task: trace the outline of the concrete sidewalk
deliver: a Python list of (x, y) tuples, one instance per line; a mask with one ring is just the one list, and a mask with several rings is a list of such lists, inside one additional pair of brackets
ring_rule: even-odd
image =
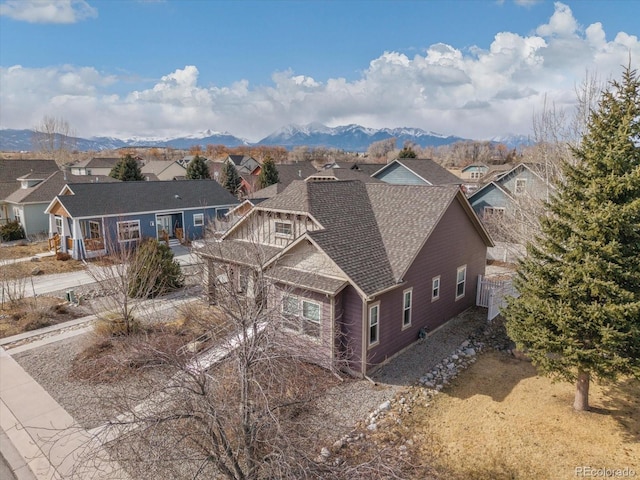
[(3, 455), (18, 480), (56, 480), (66, 478), (73, 475), (77, 478), (83, 478), (83, 472), (87, 474), (86, 478), (104, 479), (111, 478), (126, 478), (118, 464), (110, 460), (107, 454), (83, 428), (31, 377), (18, 364), (1, 346), (0, 348), (0, 443)]

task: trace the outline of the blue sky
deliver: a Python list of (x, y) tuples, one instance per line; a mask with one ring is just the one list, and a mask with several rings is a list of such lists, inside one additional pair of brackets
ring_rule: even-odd
[(0, 128), (32, 128), (46, 115), (65, 118), (79, 136), (163, 137), (197, 133), (205, 130), (226, 131), (254, 142), (287, 124), (323, 123), (332, 126), (354, 123), (373, 128), (407, 126), (470, 138), (488, 138), (506, 133), (530, 133), (533, 114), (541, 109), (545, 98), (569, 109), (576, 98), (574, 89), (588, 72), (604, 79), (619, 75), (622, 64), (640, 65), (640, 1), (512, 1), (345, 0), (341, 1), (69, 0), (0, 0)]

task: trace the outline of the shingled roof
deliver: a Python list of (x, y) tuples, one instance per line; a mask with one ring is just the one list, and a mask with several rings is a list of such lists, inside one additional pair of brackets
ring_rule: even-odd
[(458, 185), (462, 183), (461, 179), (430, 159), (408, 158), (398, 158), (379, 169), (373, 176), (376, 176), (394, 164), (400, 164), (427, 182), (432, 185), (441, 185), (454, 184)]
[(119, 182), (119, 180), (103, 175), (83, 176), (69, 175), (59, 170), (50, 175), (41, 182), (31, 187), (24, 189), (20, 188), (7, 197), (6, 201), (12, 203), (49, 203), (60, 193), (66, 184), (79, 183), (85, 183), (89, 180), (93, 183), (106, 183)]
[(0, 200), (4, 199), (10, 195), (21, 187), (20, 183), (17, 179), (26, 175), (33, 176), (41, 176), (43, 179), (48, 177), (53, 173), (59, 170), (58, 166), (54, 160), (28, 159), (0, 159)]
[[(261, 203), (257, 208), (261, 210), (275, 210), (310, 214), (322, 226), (320, 230), (310, 231), (306, 234), (321, 250), (325, 252), (364, 294), (371, 296), (399, 284), (422, 247), (449, 206), (457, 197), (463, 204), (467, 201), (457, 185), (431, 186), (411, 186), (380, 183), (364, 183), (358, 180), (344, 181), (310, 181), (295, 181), (282, 193)], [(476, 218), (476, 228), (483, 229)], [(486, 241), (489, 245), (492, 241), (486, 236)], [(468, 213), (474, 216), (469, 206)]]
[(218, 183), (212, 180), (185, 180), (183, 181), (155, 181), (78, 184), (68, 185), (73, 195), (59, 195), (55, 198), (60, 202), (71, 216), (79, 218), (85, 217), (122, 215), (126, 214), (184, 209), (221, 205), (236, 205), (239, 201), (234, 197)]

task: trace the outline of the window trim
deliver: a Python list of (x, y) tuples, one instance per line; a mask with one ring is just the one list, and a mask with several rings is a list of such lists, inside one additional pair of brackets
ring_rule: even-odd
[[(124, 243), (133, 241), (137, 241), (141, 239), (141, 233), (140, 220), (130, 220), (128, 221), (123, 221), (117, 222), (117, 235), (119, 243)], [(122, 233), (122, 226), (125, 224), (129, 224), (135, 226), (134, 231), (137, 230), (137, 237), (123, 238)], [(128, 228), (131, 229), (131, 226)]]
[[(283, 293), (281, 300), (281, 310), (283, 318), (283, 326), (286, 329), (313, 340), (314, 341), (321, 341), (322, 337), (322, 306), (321, 302), (295, 295)], [(318, 313), (318, 319), (313, 319), (305, 316), (304, 311), (304, 303), (316, 306)], [(309, 331), (304, 322), (308, 322), (317, 328), (317, 335), (306, 333)], [(295, 305), (295, 312), (288, 312), (284, 305), (289, 301), (291, 302), (287, 305)], [(285, 316), (288, 320), (284, 320)]]
[[(319, 325), (321, 322), (321, 304), (318, 302), (301, 297), (300, 296), (301, 306), (300, 310), (299, 308), (300, 316), (303, 320), (309, 321), (315, 323)], [(305, 316), (304, 307), (305, 303), (313, 305), (318, 308), (318, 319), (316, 320)]]
[[(458, 300), (464, 297), (466, 293), (466, 277), (467, 265), (465, 265), (458, 267), (456, 273), (456, 286), (455, 295), (456, 293), (455, 299)], [(459, 280), (459, 275), (462, 271), (463, 275), (462, 280)], [(458, 293), (460, 284), (462, 287), (462, 291), (460, 294)]]
[[(412, 323), (412, 317), (413, 297), (412, 293), (413, 287), (410, 288), (403, 291), (402, 300), (402, 330), (410, 327)], [(407, 307), (406, 302), (408, 293), (409, 304)], [(408, 322), (406, 321), (408, 312)]]
[[(380, 343), (380, 303), (379, 301), (375, 303), (368, 306), (367, 327), (367, 343), (368, 347), (374, 347)], [(376, 312), (376, 323), (372, 325), (372, 312), (374, 309)], [(375, 340), (372, 340), (371, 332), (374, 325), (376, 329), (375, 331), (376, 333)]]
[(515, 195), (519, 195), (524, 194), (526, 189), (527, 179), (525, 178), (516, 178), (515, 181), (514, 193)]
[(55, 215), (54, 217), (54, 221), (56, 228), (57, 233), (60, 235), (64, 234), (63, 233), (63, 217), (59, 215)]
[(432, 278), (432, 287), (431, 291), (432, 295), (431, 300), (432, 302), (435, 301), (439, 300), (440, 296), (441, 283), (441, 279), (440, 275), (439, 275)]
[(204, 213), (194, 213), (193, 216), (193, 223), (194, 227), (200, 227), (204, 226)]
[[(274, 233), (275, 237), (282, 238), (293, 238), (293, 226), (292, 222), (279, 220), (274, 220)], [(280, 225), (287, 226), (289, 231), (288, 232), (278, 232), (278, 225)]]

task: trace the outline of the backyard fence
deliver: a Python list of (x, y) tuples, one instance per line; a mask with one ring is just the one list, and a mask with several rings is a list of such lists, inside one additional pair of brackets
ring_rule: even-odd
[(506, 305), (506, 297), (510, 296), (517, 297), (518, 293), (513, 284), (512, 280), (495, 280), (479, 275), (477, 287), (476, 300), (476, 305), (487, 308), (488, 312), (487, 318), (489, 321), (493, 319), (500, 313), (500, 309)]

